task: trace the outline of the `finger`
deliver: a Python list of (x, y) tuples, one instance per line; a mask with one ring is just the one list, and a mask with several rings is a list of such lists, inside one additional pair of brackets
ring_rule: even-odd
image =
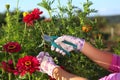
[(67, 54), (64, 52), (62, 52), (62, 55), (65, 56)]
[(56, 43), (61, 42), (65, 40), (64, 36), (60, 36), (62, 37), (59, 37), (55, 40), (54, 40)]
[(73, 42), (74, 39), (77, 39), (74, 37), (65, 35), (60, 37), (59, 37), (54, 41), (57, 43), (64, 41)]
[(64, 50), (60, 50), (59, 53), (61, 53), (63, 56), (67, 54), (64, 52), (62, 51)]
[(54, 73), (53, 75), (53, 79), (54, 78), (57, 80), (58, 80), (59, 74), (58, 73)]
[(64, 51), (62, 50), (58, 51), (61, 53)]
[(55, 48), (54, 46), (51, 46), (51, 49), (52, 51), (56, 49)]
[(63, 51), (64, 50), (61, 50), (58, 52), (64, 56), (65, 55)]
[(60, 52), (60, 49), (58, 48), (56, 48), (56, 52)]
[(37, 56), (38, 59), (43, 58), (45, 53), (46, 52), (41, 51), (43, 52), (40, 52)]

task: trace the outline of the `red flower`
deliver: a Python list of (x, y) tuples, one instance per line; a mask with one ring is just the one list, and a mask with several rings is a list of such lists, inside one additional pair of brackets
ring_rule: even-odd
[(4, 71), (11, 73), (16, 73), (16, 71), (14, 67), (13, 62), (12, 60), (7, 61), (9, 62), (2, 61), (1, 64), (2, 66), (0, 67), (2, 67)]
[(30, 56), (26, 56), (24, 57), (19, 59), (17, 65), (16, 64), (17, 69), (21, 76), (25, 76), (23, 75), (26, 74), (28, 72), (31, 74), (37, 70), (39, 70), (38, 66), (39, 68), (39, 61), (35, 58), (37, 57)]
[(7, 44), (3, 45), (4, 52), (5, 51), (11, 53), (19, 52), (21, 49), (21, 45), (17, 42), (8, 42)]
[(40, 14), (44, 13), (37, 8), (35, 8), (32, 12), (26, 15), (23, 19), (24, 22), (27, 23), (27, 26), (33, 26), (33, 22), (38, 19), (40, 18)]
[(34, 15), (32, 14), (27, 14), (23, 19), (24, 22), (27, 23), (27, 26), (32, 26), (33, 24), (34, 19)]
[(30, 13), (34, 15), (34, 20), (36, 20), (40, 18), (40, 14), (44, 13), (37, 8), (36, 8)]

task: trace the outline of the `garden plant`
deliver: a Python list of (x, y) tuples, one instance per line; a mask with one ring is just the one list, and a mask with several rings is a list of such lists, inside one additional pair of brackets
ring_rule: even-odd
[(102, 34), (99, 32), (99, 28), (95, 25), (97, 24), (97, 19), (92, 19), (88, 16), (92, 13), (97, 12), (95, 9), (90, 8), (93, 3), (91, 1), (87, 0), (81, 4), (79, 5), (83, 5), (81, 9), (77, 6), (72, 5), (73, 1), (72, 0), (68, 0), (66, 6), (62, 6), (60, 0), (56, 0), (58, 2), (58, 6), (56, 8), (51, 6), (54, 4), (55, 0), (40, 0), (42, 1), (40, 3), (36, 4), (45, 9), (46, 9), (49, 15), (49, 18), (40, 19), (42, 18), (41, 14), (44, 14), (44, 10), (43, 12), (39, 7), (27, 12), (23, 12), (23, 16), (21, 17), (22, 12), (19, 9), (19, 0), (18, 0), (17, 5), (15, 11), (11, 14), (9, 8), (10, 10), (10, 5), (6, 3), (6, 13), (5, 22), (0, 29), (0, 63), (0, 79), (3, 80), (50, 80), (48, 79), (55, 80), (51, 78), (47, 74), (41, 73), (38, 68), (39, 64), (39, 63), (36, 58), (39, 52), (44, 51), (49, 52), (50, 54), (54, 59), (55, 63), (59, 65), (69, 72), (81, 76), (86, 77), (92, 80), (97, 80), (98, 78), (103, 76), (108, 73), (107, 71), (101, 68), (97, 65), (95, 64), (86, 57), (80, 53), (76, 52), (70, 52), (73, 53), (69, 56), (62, 56), (53, 51), (50, 50), (51, 44), (45, 41), (44, 42), (43, 35), (46, 34), (52, 36), (60, 36), (65, 34), (83, 38), (87, 41), (88, 41), (96, 47), (100, 49), (104, 49), (106, 47), (103, 44)]

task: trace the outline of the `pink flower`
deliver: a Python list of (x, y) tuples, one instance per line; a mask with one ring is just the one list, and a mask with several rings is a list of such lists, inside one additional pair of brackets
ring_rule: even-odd
[(35, 58), (37, 57), (30, 56), (26, 56), (24, 57), (19, 59), (17, 64), (16, 67), (21, 76), (23, 76), (28, 72), (31, 74), (37, 70), (39, 70), (39, 68), (38, 68), (40, 64), (39, 65), (39, 61)]

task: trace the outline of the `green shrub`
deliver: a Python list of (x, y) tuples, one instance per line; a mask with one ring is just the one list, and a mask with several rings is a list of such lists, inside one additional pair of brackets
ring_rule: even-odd
[[(61, 6), (60, 0), (58, 0), (59, 5), (58, 6), (57, 10), (56, 9), (51, 7), (54, 2), (54, 0), (52, 1), (47, 0), (43, 0), (37, 5), (44, 7), (48, 12), (50, 16), (50, 19), (44, 20), (38, 20), (34, 21), (34, 26), (28, 26), (22, 22), (19, 22), (20, 10), (17, 8), (15, 13), (11, 15), (8, 10), (6, 13), (6, 25), (3, 25), (1, 29), (2, 34), (0, 34), (0, 44), (1, 54), (0, 54), (3, 58), (0, 59), (0, 61), (5, 61), (12, 58), (16, 63), (18, 59), (18, 58), (22, 57), (26, 55), (32, 55), (36, 56), (40, 51), (46, 51), (50, 53), (50, 54), (54, 59), (57, 65), (64, 66), (64, 67), (67, 71), (80, 76), (86, 77), (92, 80), (96, 80), (106, 74), (107, 74), (106, 70), (105, 70), (101, 68), (86, 57), (80, 53), (76, 52), (71, 52), (71, 56), (69, 57), (67, 56), (63, 57), (55, 52), (50, 50), (50, 44), (44, 41), (42, 37), (44, 34), (60, 36), (65, 34), (74, 36), (78, 37), (83, 38), (87, 41), (89, 41), (91, 44), (100, 49), (104, 49), (105, 46), (103, 44), (101, 35), (97, 26), (96, 27), (97, 22), (96, 20), (92, 20), (88, 17), (90, 13), (96, 12), (96, 10), (94, 9), (90, 9), (90, 7), (92, 4), (92, 2), (88, 0), (85, 0), (87, 1), (83, 3), (83, 11), (80, 11), (78, 7), (74, 7), (74, 5), (72, 5), (72, 0), (68, 0), (68, 2), (66, 6)], [(20, 43), (22, 47), (22, 50), (19, 52), (11, 55), (9, 55), (2, 51), (3, 50), (2, 46), (8, 42), (10, 41), (16, 41)], [(34, 80), (44, 80), (48, 79), (48, 76), (46, 74), (42, 74), (42, 73), (37, 72), (33, 74), (29, 79)], [(9, 76), (8, 78), (4, 77), (8, 74), (2, 70), (0, 72), (1, 72), (0, 76), (4, 76), (0, 78), (9, 79), (7, 78), (11, 79), (10, 77), (15, 80), (22, 79), (28, 79), (28, 77), (20, 78), (21, 77), (16, 77), (12, 74), (7, 75)], [(54, 11), (55, 12), (57, 11), (57, 13), (57, 14), (53, 16)], [(77, 10), (76, 12), (74, 11)]]

